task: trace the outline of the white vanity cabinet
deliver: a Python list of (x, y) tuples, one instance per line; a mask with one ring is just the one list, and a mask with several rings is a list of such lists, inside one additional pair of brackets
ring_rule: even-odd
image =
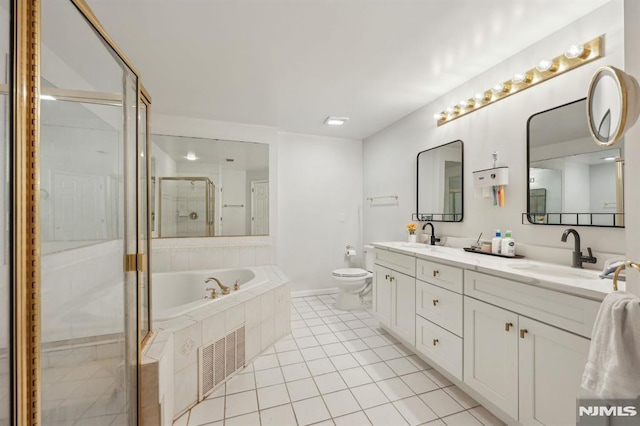
[(462, 293), (463, 285), (463, 269), (422, 259), (417, 259), (416, 272), (416, 295), (415, 299), (416, 321), (416, 349), (456, 378), (462, 380), (463, 360), (463, 297)]
[[(523, 425), (556, 425), (575, 424), (576, 399), (580, 394), (580, 383), (589, 348), (588, 331), (594, 322), (599, 303), (593, 301), (466, 270), (465, 275), (464, 321), (464, 382)], [(552, 326), (540, 321), (557, 325)]]
[(415, 257), (404, 255), (389, 251), (376, 250), (374, 270), (374, 279), (373, 312), (381, 323), (389, 328), (412, 345), (415, 345)]

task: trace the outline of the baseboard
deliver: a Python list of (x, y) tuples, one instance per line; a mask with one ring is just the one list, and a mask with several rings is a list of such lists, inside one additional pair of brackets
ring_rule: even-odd
[(310, 290), (292, 291), (291, 293), (291, 298), (300, 297), (313, 296), (320, 295), (337, 293), (338, 292), (338, 288), (334, 287), (333, 288), (329, 288)]

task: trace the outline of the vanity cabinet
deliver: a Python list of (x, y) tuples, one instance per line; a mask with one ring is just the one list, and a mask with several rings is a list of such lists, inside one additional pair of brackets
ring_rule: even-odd
[(415, 290), (416, 286), (415, 277), (415, 258), (393, 252), (376, 250), (376, 263), (374, 267), (374, 279), (373, 312), (381, 323), (389, 328), (412, 345), (415, 345)]
[[(589, 314), (592, 301), (539, 288), (534, 288), (538, 298), (522, 293), (519, 298), (513, 297), (507, 309), (467, 296), (467, 286), (483, 289), (487, 294), (491, 294), (508, 280), (468, 271), (469, 279), (465, 278), (464, 317), (464, 382), (489, 400), (523, 425), (554, 425), (575, 424), (576, 399), (580, 394), (580, 383), (589, 348), (589, 340), (573, 333), (541, 322), (551, 319), (575, 329), (581, 329), (575, 322), (592, 323), (595, 318)], [(529, 309), (526, 316), (521, 312), (513, 312), (511, 307), (520, 306), (521, 310), (545, 299), (566, 295), (564, 313), (558, 311), (558, 303), (537, 310)], [(511, 281), (512, 285), (522, 285)], [(584, 308), (580, 314), (578, 307)]]

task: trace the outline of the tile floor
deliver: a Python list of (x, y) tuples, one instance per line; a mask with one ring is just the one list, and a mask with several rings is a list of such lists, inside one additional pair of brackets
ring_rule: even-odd
[(174, 426), (223, 425), (253, 426), (317, 425), (358, 426), (364, 425), (385, 426), (416, 425), (425, 424), (436, 426), (492, 426), (505, 424), (403, 346), (378, 326), (377, 320), (366, 310), (349, 313), (334, 309), (335, 295), (292, 298), (291, 335), (279, 341), (219, 389), (174, 422)]

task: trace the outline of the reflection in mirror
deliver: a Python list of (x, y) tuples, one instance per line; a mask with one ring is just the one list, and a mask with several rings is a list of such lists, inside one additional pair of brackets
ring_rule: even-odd
[(268, 144), (166, 135), (152, 135), (152, 143), (152, 179), (154, 206), (152, 229), (154, 237), (196, 237), (219, 236), (269, 235), (269, 148)]
[(624, 142), (616, 149), (594, 144), (590, 136), (585, 111), (587, 102), (583, 99), (553, 109), (536, 114), (530, 117), (528, 124), (528, 188), (529, 192), (527, 214), (529, 222), (537, 224), (589, 225), (598, 226), (624, 226), (623, 182)]
[(420, 152), (417, 157), (417, 220), (424, 221), (440, 221), (461, 222), (463, 217), (463, 142), (458, 140), (441, 146)]

